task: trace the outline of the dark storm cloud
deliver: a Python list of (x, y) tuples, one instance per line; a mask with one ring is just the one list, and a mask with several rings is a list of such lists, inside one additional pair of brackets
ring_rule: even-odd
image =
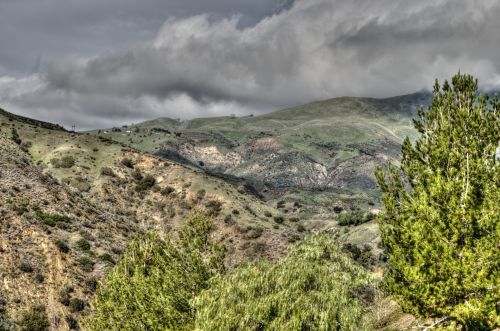
[[(227, 16), (230, 2), (218, 1), (218, 14), (183, 15), (168, 19), (148, 38), (137, 38), (135, 43), (95, 55), (79, 52), (56, 59), (41, 74), (18, 78), (0, 77), (0, 99), (12, 109), (37, 117), (62, 115), (64, 123), (77, 122), (84, 126), (105, 126), (114, 121), (126, 122), (161, 116), (182, 117), (258, 113), (309, 101), (342, 95), (391, 96), (431, 87), (435, 78), (448, 78), (459, 70), (476, 75), (486, 88), (500, 84), (500, 50), (497, 46), (500, 42), (499, 2), (495, 0), (434, 0), (412, 1), (390, 0), (298, 0), (293, 3), (285, 1), (274, 7), (273, 14), (253, 23), (242, 17)], [(209, 9), (197, 4), (196, 10), (191, 8), (193, 14), (205, 13)], [(247, 17), (259, 18), (258, 10)], [(185, 1), (187, 8), (197, 2)], [(131, 23), (140, 16), (129, 16)]]
[(37, 61), (37, 58), (41, 53), (45, 61), (50, 61), (60, 55), (71, 53), (89, 56), (118, 47), (153, 38), (164, 21), (170, 17), (182, 18), (200, 14), (209, 13), (213, 20), (236, 14), (242, 15), (241, 26), (253, 24), (283, 5), (281, 0), (212, 0), (208, 1), (192, 0), (66, 0), (0, 0), (0, 40), (2, 47), (0, 54), (0, 74), (15, 74), (28, 72)]

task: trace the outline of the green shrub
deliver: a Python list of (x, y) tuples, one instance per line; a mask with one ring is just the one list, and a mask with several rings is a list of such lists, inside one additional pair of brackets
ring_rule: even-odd
[(50, 160), (50, 163), (56, 168), (70, 168), (74, 166), (75, 164), (75, 159), (71, 156), (65, 156), (60, 159), (58, 158), (54, 158)]
[(148, 190), (154, 186), (156, 182), (156, 178), (149, 174), (140, 179), (136, 185), (136, 191), (140, 192)]
[(72, 316), (71, 315), (67, 315), (65, 318), (67, 324), (69, 329), (72, 330), (77, 330), (79, 329), (77, 320)]
[(83, 271), (89, 272), (93, 271), (94, 263), (94, 262), (91, 258), (86, 256), (81, 256), (77, 261), (80, 267)]
[(165, 196), (167, 196), (171, 194), (171, 193), (175, 191), (175, 189), (174, 188), (170, 186), (167, 186), (161, 190), (160, 193)]
[(102, 167), (100, 172), (101, 174), (101, 175), (105, 176), (114, 177), (116, 176), (112, 169), (109, 167)]
[(57, 247), (61, 253), (69, 253), (70, 249), (68, 243), (60, 239), (59, 239), (54, 242), (54, 243)]
[(124, 158), (121, 160), (121, 164), (125, 166), (126, 167), (133, 169), (134, 167), (134, 162), (129, 158)]
[(22, 313), (18, 322), (19, 330), (24, 331), (49, 331), (50, 325), (45, 306), (41, 305), (37, 305), (32, 307), (28, 310)]
[(18, 133), (16, 129), (14, 128), (12, 128), (11, 133), (11, 140), (18, 145), (21, 145), (22, 141), (20, 138)]
[(284, 223), (285, 219), (283, 216), (279, 215), (275, 216), (273, 218), (275, 222), (275, 223), (280, 224)]
[(83, 251), (87, 251), (91, 249), (91, 245), (90, 244), (86, 239), (82, 238), (76, 242), (77, 247), (81, 250)]
[(112, 256), (108, 253), (104, 253), (104, 254), (98, 256), (98, 259), (102, 261), (110, 264), (113, 265), (115, 264), (115, 262)]
[(71, 298), (70, 300), (69, 307), (72, 313), (73, 312), (79, 312), (84, 310), (86, 306), (86, 302), (85, 301), (78, 298)]
[(192, 298), (202, 290), (207, 288), (211, 277), (224, 271), (224, 251), (223, 247), (210, 241), (209, 237), (212, 225), (207, 215), (197, 212), (193, 212), (180, 232), (178, 241), (168, 237), (162, 240), (157, 234), (151, 233), (138, 238), (131, 243), (123, 257), (107, 276), (101, 287), (97, 290), (93, 314), (85, 322), (89, 330), (193, 330), (194, 312), (191, 302)]
[(353, 212), (348, 212), (342, 213), (337, 216), (337, 220), (338, 224), (342, 226), (353, 225), (359, 225), (370, 221), (375, 219), (376, 215), (370, 212), (358, 211), (351, 211)]
[(348, 256), (343, 254), (333, 237), (326, 235), (312, 236), (293, 247), (288, 256), (278, 262), (262, 261), (238, 268), (233, 274), (215, 277), (210, 288), (202, 292), (194, 301), (196, 312), (195, 329), (200, 330), (349, 330), (360, 330), (365, 329), (360, 322), (363, 309), (354, 294), (354, 289), (370, 283), (368, 272), (354, 264)]
[(211, 200), (207, 202), (205, 206), (206, 206), (207, 211), (210, 216), (217, 216), (220, 214), (222, 207), (222, 203), (219, 201), (215, 200)]
[(37, 218), (44, 224), (52, 227), (57, 225), (60, 223), (70, 223), (71, 219), (65, 216), (56, 214), (47, 214), (38, 209), (37, 209), (35, 213)]

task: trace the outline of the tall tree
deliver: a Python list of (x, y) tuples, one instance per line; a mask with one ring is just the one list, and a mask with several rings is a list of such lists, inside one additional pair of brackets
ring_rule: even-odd
[(420, 316), (431, 317), (442, 316), (446, 320), (471, 330), (488, 329), (500, 324), (499, 312), (500, 228), (500, 172), (498, 151), (500, 139), (499, 100), (478, 92), (478, 82), (472, 76), (459, 73), (452, 78), (452, 82), (445, 81), (441, 87), (436, 80), (433, 102), (427, 111), (420, 109), (414, 124), (421, 136), (413, 143), (407, 137), (402, 148), (402, 160), (400, 168), (389, 164), (387, 172), (380, 168), (376, 169), (376, 178), (383, 194), (382, 201), (385, 208), (378, 220), (382, 238), (388, 257), (388, 267), (385, 277), (386, 286), (395, 296), (405, 310)]

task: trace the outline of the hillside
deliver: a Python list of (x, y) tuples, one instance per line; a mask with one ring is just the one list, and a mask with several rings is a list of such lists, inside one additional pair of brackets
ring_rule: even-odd
[[(306, 232), (287, 218), (275, 222), (283, 213), (253, 196), (244, 193), (244, 189), (175, 163), (144, 154), (110, 141), (92, 135), (67, 132), (31, 119), (26, 119), (2, 112), (0, 116), (0, 299), (0, 311), (16, 321), (25, 320), (36, 315), (38, 305), (45, 307), (52, 330), (65, 330), (77, 324), (79, 319), (88, 312), (95, 287), (104, 274), (120, 257), (127, 244), (138, 234), (150, 231), (164, 233), (178, 228), (192, 208), (200, 208), (213, 215), (215, 224), (214, 238), (228, 246), (228, 267), (260, 257), (277, 258), (286, 252), (289, 243), (301, 239)], [(21, 141), (17, 144), (12, 141), (12, 129), (16, 130)]]
[(307, 218), (331, 214), (334, 207), (366, 209), (379, 201), (373, 174), (374, 167), (389, 160), (396, 162), (400, 154), (400, 145), (405, 136), (415, 137), (411, 122), (419, 107), (429, 105), (431, 94), (423, 92), (409, 95), (383, 99), (343, 97), (309, 104), (259, 116), (204, 118), (181, 122), (164, 118), (124, 127), (97, 131), (92, 133), (129, 145), (134, 148), (195, 167), (220, 176), (229, 181), (243, 180), (272, 204), (282, 199), (286, 202), (298, 202), (304, 206), (301, 216)]

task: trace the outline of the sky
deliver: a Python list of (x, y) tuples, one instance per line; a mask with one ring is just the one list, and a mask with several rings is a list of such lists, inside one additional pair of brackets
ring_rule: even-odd
[(499, 89), (500, 82), (500, 0), (490, 0), (223, 0), (0, 0), (0, 107), (8, 111), (81, 129), (101, 128), (133, 123), (159, 117), (188, 119), (196, 117), (259, 114), (313, 101), (341, 96), (389, 97), (431, 88), (435, 79), (447, 79), (459, 71), (475, 75), (484, 89)]

